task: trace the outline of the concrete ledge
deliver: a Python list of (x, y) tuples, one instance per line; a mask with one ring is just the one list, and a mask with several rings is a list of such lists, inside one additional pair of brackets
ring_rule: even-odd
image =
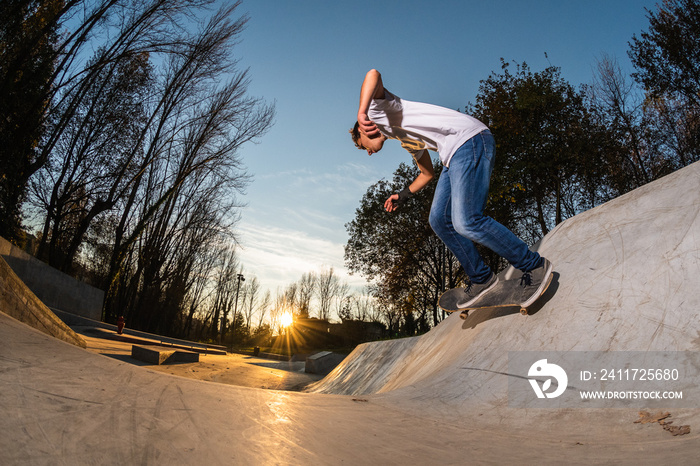
[(344, 358), (344, 356), (327, 351), (322, 351), (306, 358), (305, 372), (315, 374), (326, 375), (332, 371)]
[(188, 363), (199, 362), (199, 353), (180, 350), (168, 349), (157, 346), (147, 346), (133, 345), (131, 356), (135, 359), (155, 365), (159, 365), (173, 363)]
[(77, 334), (59, 319), (26, 285), (15, 273), (2, 257), (0, 257), (0, 311), (44, 333), (80, 347), (86, 348), (86, 342)]
[(227, 355), (225, 347), (206, 345), (199, 345), (195, 343), (189, 344), (185, 341), (181, 341), (181, 344), (177, 344), (166, 341), (155, 335), (150, 335), (154, 338), (145, 338), (135, 335), (124, 333), (120, 335), (114, 331), (99, 327), (92, 327), (84, 330), (101, 338), (128, 343), (157, 347), (167, 348), (172, 351), (183, 351), (200, 353), (214, 355)]
[(288, 356), (272, 353), (268, 353), (262, 352), (258, 354), (258, 357), (266, 359), (268, 359), (280, 361), (290, 361), (291, 358)]

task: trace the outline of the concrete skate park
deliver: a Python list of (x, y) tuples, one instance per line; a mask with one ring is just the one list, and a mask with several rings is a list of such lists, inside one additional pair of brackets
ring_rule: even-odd
[[(700, 345), (700, 163), (695, 164), (561, 223), (538, 244), (539, 251), (553, 262), (556, 274), (550, 289), (526, 317), (518, 309), (502, 308), (472, 313), (465, 321), (454, 314), (424, 336), (361, 345), (332, 372), (303, 393), (226, 385), (169, 375), (90, 352), (0, 313), (1, 464), (484, 464), (520, 462), (531, 464), (650, 464), (697, 463), (700, 450), (700, 367), (696, 363)], [(510, 362), (515, 354), (544, 352), (636, 355), (672, 354), (682, 376), (675, 387), (684, 391), (683, 402), (628, 400), (606, 407), (540, 405), (533, 391), (529, 400), (514, 406), (512, 384), (528, 384), (528, 373), (515, 372)], [(22, 285), (3, 274), (2, 306), (14, 296), (21, 296), (19, 307), (38, 309), (43, 305), (23, 295)], [(584, 380), (570, 372), (566, 391), (574, 391)], [(667, 429), (670, 419), (682, 431)]]

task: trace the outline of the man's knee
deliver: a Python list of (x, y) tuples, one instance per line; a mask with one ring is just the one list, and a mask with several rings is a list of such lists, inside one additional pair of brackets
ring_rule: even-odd
[(459, 222), (455, 222), (454, 227), (458, 234), (471, 240), (475, 241), (479, 239), (481, 232), (483, 228), (483, 224), (487, 217), (483, 216), (476, 216), (460, 220)]
[(445, 230), (446, 226), (446, 219), (444, 215), (438, 212), (439, 209), (431, 209), (429, 216), (429, 223), (434, 232), (440, 237), (441, 232)]

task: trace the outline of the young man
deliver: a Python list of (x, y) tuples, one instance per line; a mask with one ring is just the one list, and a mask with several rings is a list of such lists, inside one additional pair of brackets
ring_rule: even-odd
[(526, 244), (505, 227), (483, 213), (487, 199), (491, 173), (494, 165), (495, 148), (494, 139), (486, 126), (475, 118), (450, 109), (401, 99), (384, 88), (380, 73), (371, 69), (366, 75), (361, 88), (357, 122), (351, 131), (356, 146), (370, 155), (380, 151), (386, 139), (396, 139), (412, 155), (420, 170), (418, 177), (402, 191), (389, 197), (384, 204), (386, 211), (393, 212), (414, 193), (426, 186), (435, 175), (428, 150), (437, 151), (444, 167), (436, 188), (429, 218), (431, 227), (458, 259), (469, 279), (464, 298), (458, 305), (465, 308), (498, 284), (498, 278), (484, 262), (476, 248), (474, 242), (488, 247), (523, 272), (521, 302), (525, 308), (537, 299), (552, 272), (552, 264), (536, 252), (530, 251)]

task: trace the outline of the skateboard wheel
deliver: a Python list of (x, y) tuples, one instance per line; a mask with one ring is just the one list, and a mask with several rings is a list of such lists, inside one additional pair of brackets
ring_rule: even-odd
[(520, 309), (520, 313), (523, 315), (528, 315), (528, 311), (526, 307), (525, 309), (524, 307)]
[(462, 320), (466, 320), (468, 316), (468, 311), (463, 311), (460, 313), (460, 317)]

